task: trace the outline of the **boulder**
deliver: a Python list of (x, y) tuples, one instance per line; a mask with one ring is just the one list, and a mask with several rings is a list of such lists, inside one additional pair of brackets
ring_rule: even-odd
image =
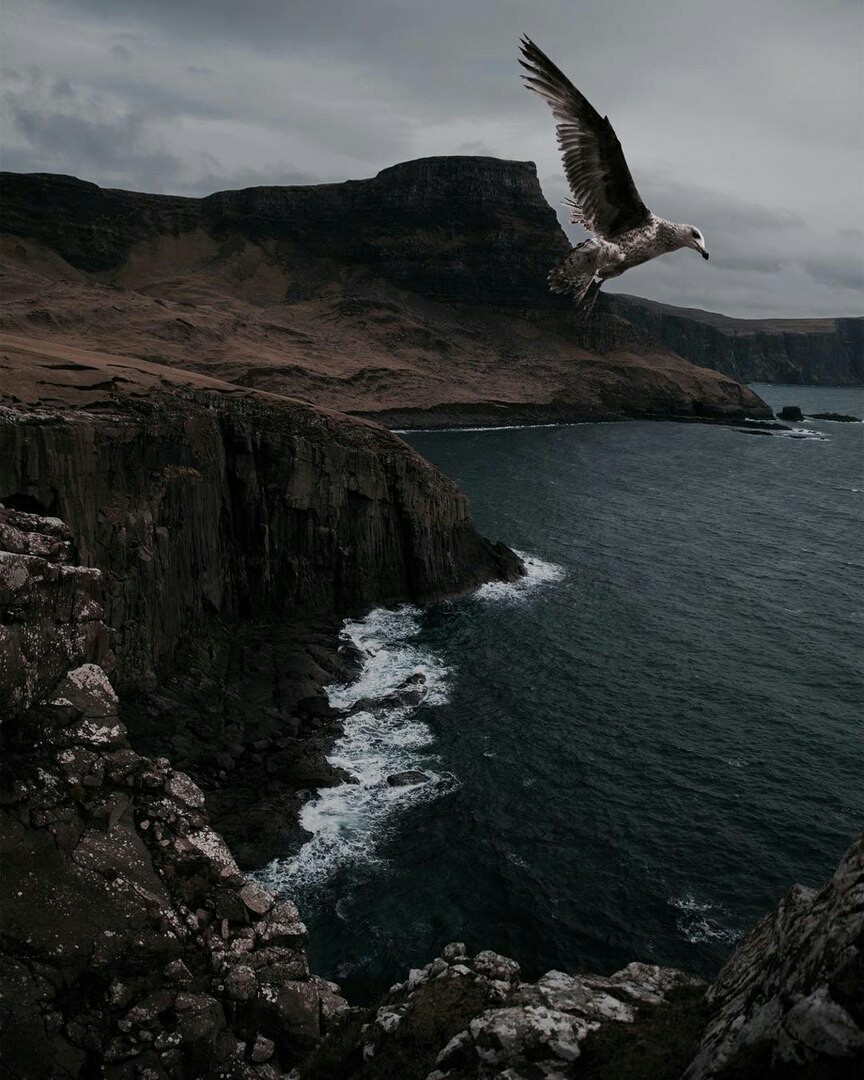
[(392, 787), (406, 786), (425, 782), (430, 779), (427, 774), (419, 770), (408, 770), (393, 774), (387, 776), (387, 784)]

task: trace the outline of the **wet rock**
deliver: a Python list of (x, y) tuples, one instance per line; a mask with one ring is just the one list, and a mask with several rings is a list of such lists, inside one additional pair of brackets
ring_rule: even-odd
[(383, 710), (412, 707), (422, 702), (425, 696), (425, 690), (408, 688), (397, 690), (389, 694), (375, 698), (362, 698), (353, 704), (348, 711), (348, 715), (352, 716), (362, 712), (377, 712)]
[[(297, 711), (312, 717), (322, 719), (333, 719), (337, 718), (341, 715), (339, 710), (331, 706), (328, 699), (325, 695), (316, 695), (303, 698), (297, 702), (296, 707)], [(322, 670), (316, 666), (317, 672)]]
[(424, 782), (430, 779), (427, 773), (417, 770), (408, 770), (390, 775), (387, 778), (387, 784), (392, 787), (406, 786)]
[(791, 406), (787, 405), (782, 407), (777, 415), (782, 420), (792, 422), (801, 422), (804, 418), (802, 411), (799, 406)]
[(245, 907), (255, 914), (263, 915), (273, 907), (275, 899), (271, 893), (262, 886), (254, 882), (248, 882), (240, 891), (239, 895)]
[(400, 683), (398, 689), (401, 690), (411, 688), (413, 688), (424, 685), (427, 681), (426, 676), (423, 672), (416, 672)]

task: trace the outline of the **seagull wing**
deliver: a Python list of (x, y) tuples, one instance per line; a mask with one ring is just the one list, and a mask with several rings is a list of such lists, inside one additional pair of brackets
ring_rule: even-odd
[(645, 223), (650, 215), (637, 190), (618, 139), (608, 119), (601, 116), (560, 70), (529, 38), (525, 37), (520, 46), (525, 60), (518, 61), (530, 73), (523, 78), (527, 86), (547, 100), (557, 122), (557, 136), (569, 185), (574, 197), (574, 219), (598, 236), (608, 239)]

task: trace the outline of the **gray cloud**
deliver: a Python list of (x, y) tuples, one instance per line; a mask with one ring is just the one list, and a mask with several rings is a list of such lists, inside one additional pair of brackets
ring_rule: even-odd
[(721, 6), (710, 0), (579, 0), (538, 0), (528, 9), (522, 0), (441, 0), (434, 5), (388, 0), (144, 0), (7, 0), (3, 48), (19, 76), (7, 75), (2, 134), (5, 166), (77, 173), (104, 184), (189, 193), (230, 186), (334, 180), (371, 175), (398, 160), (438, 153), (480, 153), (535, 160), (553, 206), (565, 193), (550, 115), (519, 83), (515, 54), (519, 33), (530, 31), (614, 123), (644, 198), (658, 213), (701, 226), (713, 251), (710, 266), (694, 266), (684, 252), (628, 274), (625, 287), (663, 300), (749, 314), (855, 313), (860, 306), (856, 229), (864, 227), (859, 192), (863, 179), (859, 9), (847, 0), (729, 0)]

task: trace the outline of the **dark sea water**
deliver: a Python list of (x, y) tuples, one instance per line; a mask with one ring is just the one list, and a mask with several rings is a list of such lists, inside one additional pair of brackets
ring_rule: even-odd
[[(864, 426), (808, 421), (788, 435), (755, 435), (704, 425), (633, 423), (472, 432), (413, 433), (405, 438), (466, 490), (480, 531), (530, 555), (528, 580), (427, 609), (377, 612), (345, 629), (369, 657), (357, 684), (331, 691), (337, 705), (388, 692), (416, 671), (426, 676), (424, 703), (360, 712), (352, 719), (335, 755), (361, 782), (324, 793), (303, 812), (313, 838), (294, 860), (277, 861), (261, 873), (300, 902), (310, 927), (312, 966), (360, 997), (376, 993), (454, 938), (516, 957), (530, 977), (552, 968), (609, 972), (637, 958), (713, 975), (737, 938), (774, 905), (792, 881), (817, 886), (829, 876), (862, 820), (862, 652), (864, 597)], [(864, 415), (864, 390), (756, 386), (771, 405)], [(404, 768), (425, 769), (429, 782), (389, 788), (385, 776)]]

